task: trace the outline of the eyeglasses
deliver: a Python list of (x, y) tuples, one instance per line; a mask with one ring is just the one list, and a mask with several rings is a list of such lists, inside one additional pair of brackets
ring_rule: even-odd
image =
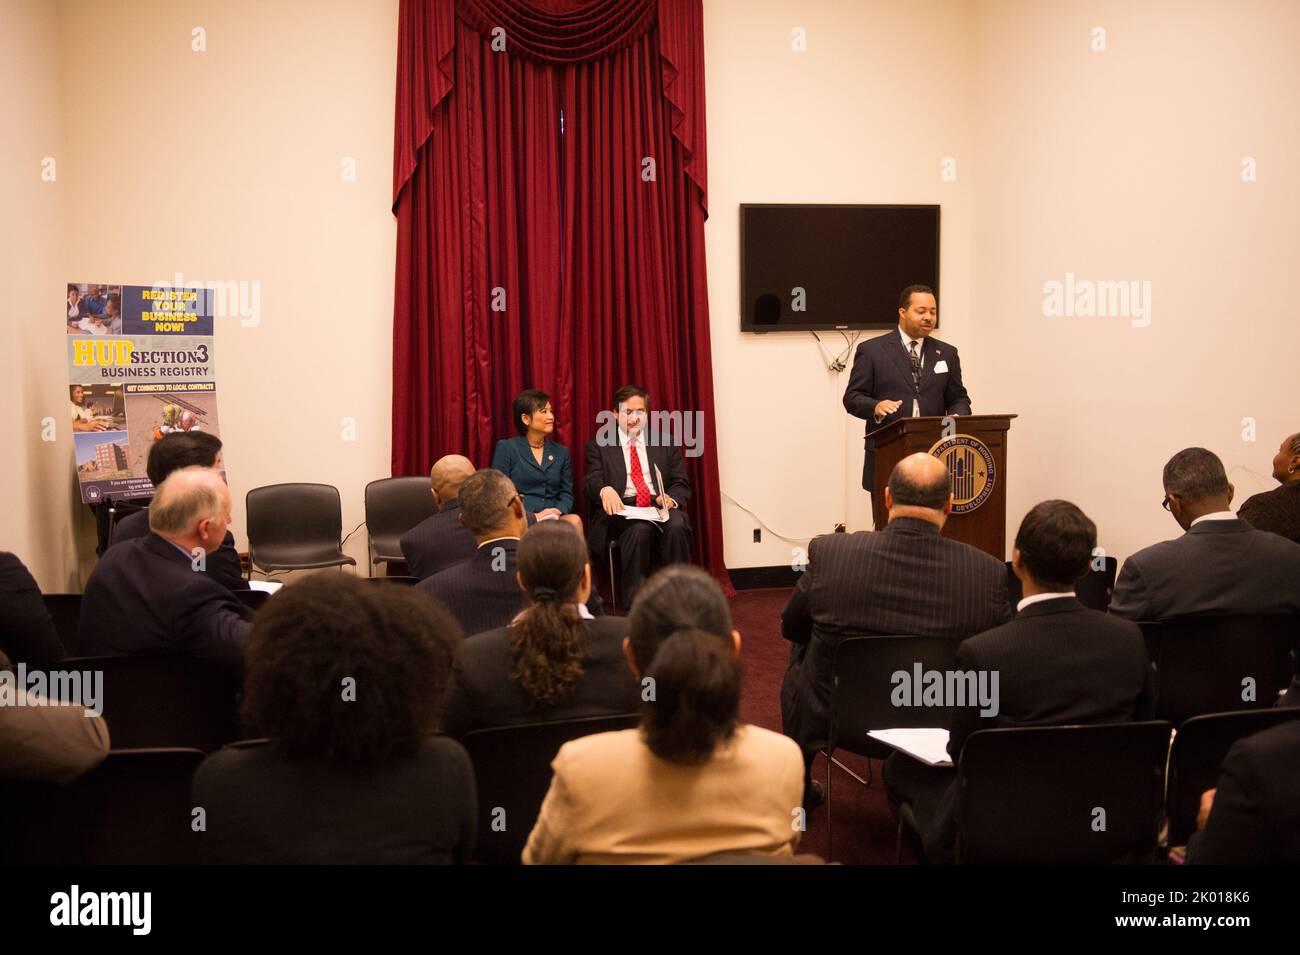
[(1171, 502), (1170, 497), (1166, 494), (1161, 503), (1162, 508), (1169, 512)]

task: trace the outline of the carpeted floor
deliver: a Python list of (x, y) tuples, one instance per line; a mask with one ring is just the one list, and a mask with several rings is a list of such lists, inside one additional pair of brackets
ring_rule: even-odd
[[(731, 603), (734, 627), (741, 633), (743, 678), (741, 710), (744, 721), (781, 732), (779, 689), (788, 659), (790, 644), (780, 635), (780, 613), (789, 596), (790, 589), (740, 591)], [(872, 760), (873, 780), (868, 789), (837, 766), (835, 773), (833, 795), (835, 824), (834, 829), (833, 861), (849, 864), (894, 864), (896, 833), (880, 780), (881, 762)], [(827, 857), (827, 808), (825, 803), (810, 813), (799, 850)], [(867, 759), (851, 754), (837, 753), (836, 758), (862, 777), (867, 778)], [(826, 760), (820, 756), (813, 770), (814, 777), (825, 784)], [(902, 861), (910, 864), (914, 859), (905, 843)]]

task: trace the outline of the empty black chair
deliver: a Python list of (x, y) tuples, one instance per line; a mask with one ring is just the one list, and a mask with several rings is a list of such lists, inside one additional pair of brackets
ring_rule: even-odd
[(1239, 616), (1178, 618), (1141, 624), (1149, 655), (1157, 670), (1155, 716), (1179, 725), (1194, 716), (1210, 713), (1272, 707), (1297, 670), (1294, 655), (1300, 620), (1292, 615), (1243, 615)]
[(191, 778), (205, 754), (193, 749), (161, 748), (114, 750), (100, 766), (67, 785), (0, 780), (0, 818), (7, 820), (5, 839), (0, 841), (0, 860), (13, 864), (93, 865), (98, 864), (195, 864), (198, 859), (190, 790)]
[(365, 515), (369, 538), (369, 555), (371, 567), (378, 563), (405, 561), (400, 546), (400, 537), (421, 522), (436, 513), (438, 509), (432, 496), (430, 481), (427, 477), (394, 477), (370, 482), (365, 489)]
[(72, 654), (82, 652), (78, 634), (82, 594), (43, 594), (43, 601), (54, 623), (55, 629), (67, 653)]
[(918, 663), (925, 670), (945, 671), (953, 668), (960, 641), (954, 637), (870, 636), (844, 639), (837, 648), (833, 671), (828, 745), (824, 751), (828, 761), (825, 788), (827, 811), (827, 859), (832, 860), (833, 836), (832, 803), (835, 750), (842, 749), (870, 758), (885, 759), (895, 750), (866, 736), (869, 731), (892, 728), (947, 728), (951, 723), (952, 707), (894, 706), (891, 700), (895, 689), (894, 672), (903, 671), (911, 678)]
[(243, 590), (233, 592), (236, 598), (253, 612), (258, 611), (271, 595), (268, 591), (250, 590)]
[(246, 509), (250, 572), (254, 567), (263, 571), (307, 569), (357, 564), (354, 559), (342, 553), (340, 540), (342, 528), (341, 502), (338, 490), (331, 485), (307, 483), (286, 483), (251, 489), (246, 496)]
[(113, 750), (161, 747), (186, 747), (209, 753), (236, 738), (238, 685), (228, 674), (200, 660), (178, 656), (108, 656), (69, 658), (60, 665), (64, 670), (99, 671), (103, 673), (102, 696), (103, 716), (108, 725)]
[(1300, 718), (1300, 708), (1276, 708), (1211, 714), (1193, 717), (1179, 727), (1170, 750), (1166, 795), (1167, 845), (1184, 846), (1195, 830), (1201, 795), (1205, 790), (1215, 788), (1223, 761), (1232, 745), (1238, 740), (1262, 731), (1289, 720)]
[(639, 723), (637, 715), (620, 715), (525, 724), (476, 730), (468, 733), (462, 741), (471, 758), (476, 778), (478, 807), (478, 833), (474, 859), (489, 864), (518, 864), (551, 782), (551, 764), (563, 743), (593, 734), (635, 728)]
[[(1075, 584), (1076, 597), (1086, 607), (1103, 612), (1107, 611), (1117, 576), (1118, 562), (1116, 558), (1109, 556), (1102, 557), (1103, 565), (1099, 571), (1091, 565), (1098, 559), (1094, 557), (1090, 563), (1088, 572)], [(1023, 589), (1020, 580), (1014, 573), (1011, 562), (1007, 560), (1008, 594), (1010, 605), (1014, 608), (1023, 597)]]
[(964, 863), (1031, 864), (1087, 864), (1153, 862), (1162, 812), (1164, 772), (1172, 726), (1163, 720), (1132, 723), (992, 729), (974, 732), (966, 741), (959, 758), (957, 778), (957, 862)]

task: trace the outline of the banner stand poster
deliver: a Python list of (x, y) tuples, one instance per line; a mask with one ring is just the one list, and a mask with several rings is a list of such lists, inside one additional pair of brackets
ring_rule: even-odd
[(202, 430), (219, 437), (213, 355), (213, 290), (200, 287), (139, 286), (93, 283), (68, 283), (66, 305), (69, 387), (76, 467), (82, 502), (93, 504), (114, 500), (149, 498), (154, 491), (145, 470), (149, 451), (165, 434)]

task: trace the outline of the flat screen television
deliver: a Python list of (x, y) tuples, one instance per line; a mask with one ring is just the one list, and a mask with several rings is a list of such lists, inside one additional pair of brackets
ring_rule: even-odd
[(740, 208), (741, 250), (741, 329), (748, 332), (885, 329), (896, 326), (899, 291), (911, 284), (929, 285), (938, 297), (940, 214), (939, 205), (742, 204)]

